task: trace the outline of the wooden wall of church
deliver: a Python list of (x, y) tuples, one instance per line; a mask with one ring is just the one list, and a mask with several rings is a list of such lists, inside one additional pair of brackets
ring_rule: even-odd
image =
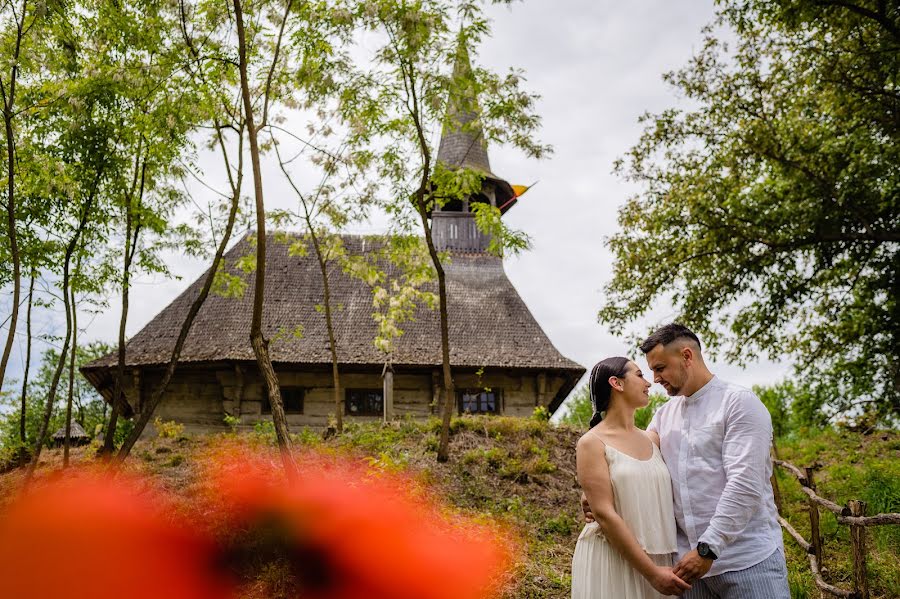
[[(241, 429), (251, 429), (255, 423), (271, 417), (263, 412), (263, 382), (254, 369), (229, 367), (225, 368), (182, 367), (177, 370), (164, 396), (155, 416), (163, 420), (173, 420), (184, 424), (187, 432), (226, 431), (225, 414), (239, 415)], [(487, 372), (481, 375), (471, 372), (456, 372), (454, 379), (458, 390), (488, 388), (501, 391), (502, 415), (528, 417), (538, 405), (547, 406), (564, 382), (564, 378), (547, 374), (522, 374), (511, 371)], [(304, 391), (303, 414), (287, 414), (288, 426), (325, 428), (334, 409), (331, 372), (279, 371), (278, 376), (282, 387), (301, 387)], [(409, 415), (419, 419), (439, 414), (439, 406), (433, 405), (436, 396), (435, 383), (441, 380), (439, 371), (407, 373), (397, 368), (394, 377), (394, 411), (397, 418)], [(341, 373), (342, 389), (382, 389), (381, 370), (368, 373)], [(147, 398), (162, 378), (162, 371), (144, 370), (139, 378), (140, 390), (129, 388), (129, 402), (136, 406), (139, 402), (138, 394)], [(344, 414), (345, 421), (380, 420), (379, 416), (352, 416)]]

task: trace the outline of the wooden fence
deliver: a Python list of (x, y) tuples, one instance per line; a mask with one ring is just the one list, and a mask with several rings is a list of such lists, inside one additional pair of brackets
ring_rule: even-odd
[[(783, 460), (773, 458), (773, 463), (792, 474), (799, 482), (802, 490), (808, 497), (811, 542), (804, 539), (781, 515), (782, 508), (780, 492), (775, 476), (771, 477), (781, 525), (808, 554), (810, 568), (814, 576), (816, 586), (821, 590), (833, 596), (852, 599), (869, 599), (866, 563), (866, 527), (871, 526), (900, 524), (900, 514), (892, 513), (866, 516), (866, 502), (851, 499), (844, 508), (816, 494), (814, 478), (815, 467), (807, 467), (802, 470)], [(819, 511), (820, 507), (834, 514), (838, 523), (849, 526), (853, 559), (853, 590), (849, 591), (830, 584), (825, 581), (822, 574), (823, 554), (823, 544), (819, 526)]]

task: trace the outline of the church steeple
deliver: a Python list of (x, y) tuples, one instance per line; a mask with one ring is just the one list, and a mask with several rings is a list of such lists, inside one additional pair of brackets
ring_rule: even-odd
[(441, 137), (437, 159), (446, 166), (452, 168), (467, 168), (479, 171), (486, 175), (491, 174), (487, 148), (480, 122), (480, 110), (476, 91), (471, 88), (471, 80), (472, 68), (465, 40), (461, 37), (459, 41), (452, 80), (454, 87), (451, 91)]
[(476, 228), (470, 208), (470, 203), (483, 202), (498, 207), (504, 213), (515, 203), (516, 195), (509, 183), (492, 172), (487, 151), (487, 146), (480, 120), (481, 113), (476, 92), (471, 83), (472, 69), (465, 38), (460, 36), (454, 68), (450, 95), (436, 160), (448, 169), (466, 168), (479, 172), (484, 178), (480, 192), (462, 201), (450, 201), (432, 213), (435, 242), (443, 249), (480, 252), (486, 249), (490, 240)]

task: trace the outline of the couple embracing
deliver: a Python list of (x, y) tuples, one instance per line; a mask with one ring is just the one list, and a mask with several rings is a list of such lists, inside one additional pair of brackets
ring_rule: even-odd
[(589, 431), (579, 440), (576, 451), (578, 480), (583, 490), (582, 503), (588, 522), (578, 539), (573, 560), (572, 599), (650, 599), (677, 594), (690, 599), (790, 599), (782, 538), (770, 482), (772, 426), (768, 411), (751, 391), (720, 380), (706, 368), (697, 336), (683, 325), (669, 324), (655, 332), (640, 345), (655, 380), (673, 397), (656, 412), (645, 433), (634, 426), (634, 411), (648, 403), (650, 385), (637, 364), (625, 358), (609, 358), (595, 365), (588, 380), (595, 413)]

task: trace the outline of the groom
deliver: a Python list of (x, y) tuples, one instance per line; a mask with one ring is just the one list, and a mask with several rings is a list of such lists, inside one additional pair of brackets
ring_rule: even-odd
[(721, 380), (711, 374), (704, 361), (698, 336), (681, 324), (668, 324), (650, 335), (640, 346), (654, 375), (654, 381), (663, 386), (672, 398), (656, 412), (647, 429), (650, 436), (658, 436), (662, 453), (671, 475), (680, 559), (673, 572), (693, 587), (682, 596), (688, 599), (790, 599), (782, 537), (770, 481), (772, 470), (769, 451), (772, 440), (771, 417), (761, 401), (749, 390)]

